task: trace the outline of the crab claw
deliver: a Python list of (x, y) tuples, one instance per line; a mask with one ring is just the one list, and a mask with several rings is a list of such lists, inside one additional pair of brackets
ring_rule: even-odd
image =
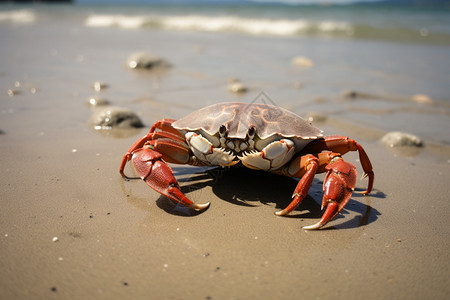
[(312, 230), (321, 228), (330, 221), (343, 209), (350, 199), (355, 186), (357, 177), (356, 168), (353, 164), (345, 161), (340, 157), (335, 157), (329, 165), (326, 166), (327, 173), (325, 177), (323, 189), (324, 191), (324, 196), (322, 202), (322, 208), (327, 207), (320, 221), (314, 225), (302, 227), (303, 229)]
[(143, 148), (135, 152), (134, 152), (131, 159), (136, 171), (139, 175), (151, 188), (170, 199), (185, 206), (198, 211), (202, 211), (208, 208), (210, 204), (209, 202), (204, 204), (198, 204), (194, 203), (190, 200), (180, 191), (180, 187), (177, 181), (173, 175), (173, 171), (169, 166), (162, 158), (162, 154), (151, 149), (147, 148)]

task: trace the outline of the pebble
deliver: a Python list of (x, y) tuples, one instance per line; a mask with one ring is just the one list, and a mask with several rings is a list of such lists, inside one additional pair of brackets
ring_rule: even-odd
[(90, 96), (86, 102), (86, 104), (92, 107), (103, 106), (109, 105), (109, 102), (105, 99), (100, 97), (94, 96), (91, 97)]
[(406, 146), (416, 147), (420, 147), (424, 146), (422, 140), (418, 137), (412, 134), (403, 132), (395, 131), (394, 132), (390, 132), (385, 135), (381, 138), (381, 142), (387, 147), (394, 148), (392, 147)]
[(168, 68), (172, 65), (171, 64), (162, 58), (151, 53), (145, 52), (140, 52), (132, 54), (129, 58), (128, 58), (126, 63), (129, 68), (132, 69), (147, 69), (164, 68)]
[(56, 242), (59, 241), (59, 238), (55, 236), (55, 237), (52, 238), (52, 242)]
[(228, 91), (232, 93), (239, 94), (244, 93), (248, 91), (248, 88), (242, 84), (239, 80), (235, 79), (232, 79), (228, 85)]
[(15, 89), (8, 89), (7, 93), (8, 95), (8, 96), (12, 97), (17, 95), (21, 92), (19, 90)]
[(432, 104), (433, 102), (433, 101), (428, 95), (422, 94), (418, 94), (414, 95), (410, 98), (415, 102), (425, 104)]
[(311, 123), (322, 123), (326, 121), (327, 119), (328, 118), (324, 115), (320, 113), (312, 112), (311, 112), (306, 116), (306, 120)]
[(345, 99), (355, 99), (359, 97), (359, 93), (357, 91), (349, 90), (348, 91), (344, 91), (341, 93), (341, 97)]
[(297, 56), (292, 59), (292, 64), (297, 66), (309, 68), (313, 66), (314, 64), (314, 63), (311, 59), (301, 56)]
[(108, 87), (109, 86), (105, 83), (100, 81), (95, 81), (93, 85), (93, 89), (98, 92), (99, 92), (104, 89)]
[(126, 129), (135, 128), (140, 128), (144, 126), (137, 114), (130, 110), (125, 108), (110, 106), (104, 108), (100, 108), (94, 111), (89, 121), (90, 124), (94, 129), (99, 130), (118, 128)]
[(296, 89), (302, 89), (303, 87), (303, 83), (299, 81), (295, 82), (292, 84), (292, 86), (295, 90)]

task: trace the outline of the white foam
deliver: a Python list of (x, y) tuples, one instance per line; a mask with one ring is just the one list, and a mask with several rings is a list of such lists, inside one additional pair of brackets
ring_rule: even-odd
[(146, 22), (146, 18), (142, 16), (136, 16), (114, 15), (93, 15), (86, 18), (85, 25), (89, 27), (116, 27), (132, 29), (135, 28), (141, 28)]
[(31, 23), (35, 22), (36, 18), (36, 17), (35, 13), (29, 10), (13, 10), (9, 11), (0, 11), (0, 22), (24, 23)]
[(345, 22), (333, 21), (322, 21), (318, 23), (318, 28), (320, 32), (325, 32), (323, 33), (339, 31), (351, 32), (353, 27), (349, 24)]
[(250, 19), (231, 16), (210, 17), (193, 15), (194, 16), (184, 16), (166, 17), (161, 19), (161, 26), (168, 29), (185, 30), (210, 31), (210, 32), (227, 31), (233, 31), (254, 34), (293, 35), (307, 28), (308, 26), (307, 22), (300, 20), (290, 20)]
[(193, 15), (169, 16), (148, 16), (104, 15), (92, 15), (86, 19), (85, 25), (91, 27), (110, 27), (131, 28), (152, 27), (170, 30), (187, 31), (226, 32), (238, 32), (257, 35), (276, 35), (283, 36), (303, 34), (310, 32), (315, 32), (329, 34), (347, 32), (351, 31), (352, 27), (347, 22), (329, 21), (311, 21), (299, 19), (295, 20), (289, 19), (278, 19), (248, 18), (233, 16), (215, 16)]

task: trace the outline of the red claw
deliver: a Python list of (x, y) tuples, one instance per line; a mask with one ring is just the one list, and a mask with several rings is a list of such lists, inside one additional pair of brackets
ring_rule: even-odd
[(173, 172), (169, 165), (162, 159), (162, 154), (148, 148), (143, 148), (134, 152), (131, 159), (136, 170), (140, 177), (153, 189), (163, 195), (174, 201), (197, 211), (203, 210), (209, 207), (209, 202), (204, 204), (195, 204), (184, 195), (181, 191), (178, 183), (173, 175)]
[(341, 157), (336, 157), (330, 164), (326, 166), (327, 173), (325, 177), (323, 189), (324, 191), (324, 196), (322, 202), (322, 208), (327, 207), (320, 221), (314, 225), (302, 227), (305, 229), (319, 229), (330, 221), (343, 209), (350, 199), (353, 191), (355, 187), (357, 175), (356, 168), (353, 164), (345, 161)]

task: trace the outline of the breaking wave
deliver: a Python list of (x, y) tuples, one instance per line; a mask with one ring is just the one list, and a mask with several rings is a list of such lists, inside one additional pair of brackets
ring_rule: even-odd
[(282, 19), (249, 18), (234, 16), (213, 16), (193, 15), (171, 16), (138, 16), (116, 15), (96, 14), (88, 17), (85, 21), (85, 25), (89, 27), (116, 27), (128, 29), (134, 29), (147, 27), (170, 30), (187, 31), (220, 32), (237, 32), (256, 35), (274, 35), (285, 36), (310, 34), (339, 35), (351, 35), (353, 32), (353, 28), (348, 22), (327, 20), (321, 21)]
[(0, 22), (23, 23), (21, 24), (34, 23), (36, 19), (36, 17), (35, 13), (29, 10), (11, 10), (9, 11), (0, 11)]

